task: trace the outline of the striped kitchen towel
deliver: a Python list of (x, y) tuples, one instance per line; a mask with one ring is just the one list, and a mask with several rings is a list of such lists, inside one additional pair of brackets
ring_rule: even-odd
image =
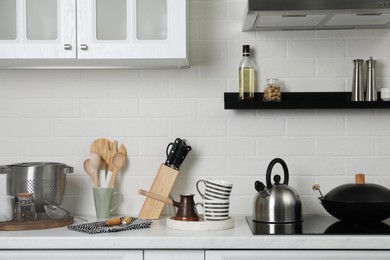
[(152, 220), (146, 219), (132, 218), (132, 221), (128, 224), (124, 224), (126, 225), (121, 224), (113, 226), (106, 226), (106, 225), (105, 221), (98, 221), (89, 223), (79, 224), (73, 224), (66, 227), (70, 230), (76, 231), (89, 234), (93, 234), (106, 233), (124, 231), (129, 230), (149, 228), (152, 222)]

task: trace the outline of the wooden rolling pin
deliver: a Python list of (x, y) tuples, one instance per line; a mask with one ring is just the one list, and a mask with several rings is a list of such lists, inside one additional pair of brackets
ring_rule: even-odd
[(181, 205), (179, 203), (174, 201), (170, 199), (148, 191), (141, 189), (139, 189), (138, 192), (141, 195), (145, 196), (149, 198), (154, 199), (167, 204), (170, 205), (178, 207)]

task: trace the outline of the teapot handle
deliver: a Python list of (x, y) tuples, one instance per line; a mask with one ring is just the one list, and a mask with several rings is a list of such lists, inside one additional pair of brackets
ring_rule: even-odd
[(267, 187), (268, 189), (272, 188), (271, 177), (272, 170), (275, 164), (278, 163), (283, 167), (284, 175), (284, 179), (283, 184), (288, 185), (289, 179), (289, 174), (287, 164), (280, 158), (274, 158), (270, 163), (267, 168), (266, 177), (266, 181)]

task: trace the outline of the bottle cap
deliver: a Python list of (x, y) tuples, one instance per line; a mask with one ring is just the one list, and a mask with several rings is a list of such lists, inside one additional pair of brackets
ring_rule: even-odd
[(371, 68), (375, 68), (376, 59), (375, 61), (372, 57), (371, 55), (369, 59), (369, 60), (366, 61), (368, 67)]
[(247, 55), (247, 57), (250, 53), (250, 45), (243, 45), (243, 55)]

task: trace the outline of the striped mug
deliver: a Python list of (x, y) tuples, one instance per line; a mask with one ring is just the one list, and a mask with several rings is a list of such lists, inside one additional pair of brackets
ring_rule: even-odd
[[(223, 180), (210, 179), (206, 180), (198, 180), (196, 184), (196, 188), (201, 197), (204, 199), (210, 200), (215, 199), (229, 199), (232, 189), (233, 184)], [(200, 185), (202, 182), (205, 186), (204, 190), (204, 194), (200, 189)]]

